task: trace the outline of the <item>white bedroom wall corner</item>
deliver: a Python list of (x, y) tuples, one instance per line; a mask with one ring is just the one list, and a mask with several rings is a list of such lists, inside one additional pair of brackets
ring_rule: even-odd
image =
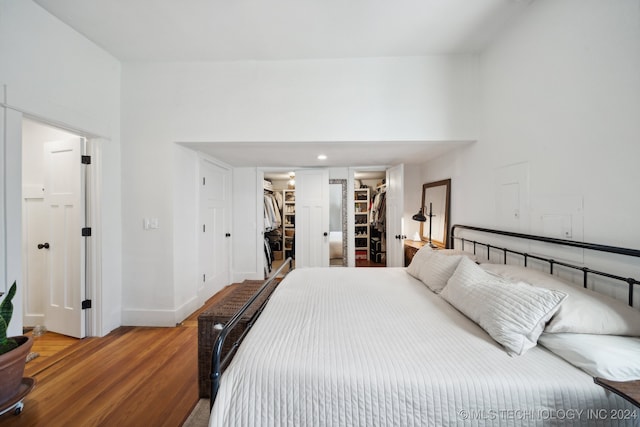
[(173, 284), (174, 300), (173, 304), (177, 314), (176, 324), (184, 319), (179, 318), (181, 312), (180, 308), (186, 305), (195, 298), (197, 301), (198, 275), (198, 254), (197, 250), (198, 244), (197, 236), (198, 218), (198, 180), (199, 158), (196, 152), (179, 144), (173, 144), (173, 154), (174, 172), (172, 200), (173, 204)]

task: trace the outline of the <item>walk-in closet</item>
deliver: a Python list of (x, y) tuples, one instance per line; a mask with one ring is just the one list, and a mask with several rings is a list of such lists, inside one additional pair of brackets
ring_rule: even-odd
[(265, 277), (269, 277), (288, 257), (295, 258), (295, 174), (291, 172), (270, 172), (264, 174), (263, 187), (264, 211), (264, 235)]
[(354, 173), (354, 221), (355, 255), (356, 267), (386, 267), (386, 205), (385, 201), (386, 191), (386, 171), (362, 171)]

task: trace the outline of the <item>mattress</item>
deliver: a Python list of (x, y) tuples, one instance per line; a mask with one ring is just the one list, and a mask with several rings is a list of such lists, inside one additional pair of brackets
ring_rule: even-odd
[(638, 409), (619, 397), (594, 384), (591, 377), (541, 347), (536, 347), (521, 356), (511, 357), (479, 327), (401, 268), (307, 268), (293, 271), (283, 280), (223, 376), (210, 419), (210, 426), (391, 426), (510, 425), (638, 425)]

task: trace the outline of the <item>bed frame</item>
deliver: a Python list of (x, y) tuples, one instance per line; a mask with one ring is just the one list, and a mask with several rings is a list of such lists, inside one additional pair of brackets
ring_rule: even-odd
[[(225, 340), (230, 333), (238, 324), (243, 317), (245, 313), (254, 303), (270, 286), (275, 281), (287, 275), (293, 268), (293, 261), (290, 256), (258, 290), (229, 320), (225, 325), (218, 324), (214, 325), (214, 329), (220, 331), (215, 340), (213, 346), (211, 366), (211, 380), (210, 411), (213, 406), (220, 384), (220, 379), (223, 371), (228, 365), (235, 354), (240, 344), (259, 316), (269, 300), (270, 295), (267, 296), (248, 321), (244, 330), (239, 336), (237, 340), (233, 342), (231, 347), (224, 357), (222, 353)], [(272, 293), (279, 283), (276, 283), (271, 290)], [(281, 276), (286, 267), (289, 269)]]
[(640, 281), (633, 278), (627, 278), (617, 275), (588, 268), (584, 266), (580, 266), (540, 256), (513, 250), (502, 247), (480, 242), (455, 235), (455, 230), (468, 230), (496, 235), (505, 236), (565, 246), (636, 257), (640, 257), (640, 250), (574, 241), (498, 230), (462, 225), (453, 225), (451, 232), (451, 248), (455, 247), (455, 241), (460, 241), (461, 245), (460, 249), (464, 251), (465, 243), (471, 243), (473, 246), (473, 254), (477, 256), (477, 246), (483, 246), (487, 248), (486, 259), (491, 261), (491, 249), (501, 251), (503, 255), (503, 263), (507, 265), (507, 255), (510, 254), (521, 256), (524, 260), (524, 266), (527, 267), (529, 258), (544, 262), (549, 263), (549, 273), (554, 274), (554, 266), (560, 266), (583, 272), (583, 287), (587, 289), (587, 283), (588, 275), (591, 274), (616, 280), (626, 282), (628, 286), (628, 304), (633, 307), (633, 303), (634, 287), (640, 284)]
[[(526, 267), (529, 259), (545, 262), (549, 264), (550, 273), (554, 274), (554, 267), (559, 266), (583, 272), (583, 286), (587, 288), (587, 279), (589, 274), (600, 276), (628, 283), (629, 305), (633, 307), (633, 297), (634, 287), (640, 284), (638, 280), (596, 270), (532, 254), (521, 252), (455, 235), (457, 230), (465, 230), (546, 243), (629, 256), (640, 258), (640, 250), (624, 248), (559, 239), (464, 225), (454, 225), (451, 230), (450, 236), (451, 248), (455, 247), (455, 242), (461, 242), (460, 249), (464, 250), (466, 244), (471, 244), (473, 248), (473, 254), (477, 255), (478, 246), (486, 247), (486, 259), (490, 262), (492, 252), (501, 252), (503, 256), (502, 262), (506, 264), (508, 254), (518, 255), (524, 258), (524, 266)], [(222, 351), (223, 345), (226, 338), (252, 304), (256, 301), (282, 271), (289, 265), (288, 273), (292, 268), (292, 261), (289, 257), (285, 262), (274, 274), (238, 312), (224, 325), (217, 325), (220, 331), (214, 343), (212, 355), (211, 388), (210, 408), (212, 407), (219, 389), (222, 372), (231, 360), (242, 340), (262, 311), (268, 301), (268, 297), (249, 321), (245, 330), (233, 344), (231, 349), (223, 358)]]

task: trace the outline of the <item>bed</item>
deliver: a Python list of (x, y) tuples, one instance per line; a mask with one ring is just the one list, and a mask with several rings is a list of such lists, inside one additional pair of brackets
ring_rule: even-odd
[[(556, 337), (561, 337), (559, 348), (567, 347), (562, 339), (612, 337), (630, 342), (631, 357), (640, 354), (640, 339), (625, 337), (626, 328), (640, 328), (640, 312), (623, 304), (621, 329), (601, 334), (567, 333), (563, 328), (570, 324), (575, 310), (561, 311), (568, 299), (582, 301), (560, 285), (534, 286), (518, 277), (520, 270), (498, 271), (500, 267), (477, 265), (477, 256), (467, 249), (464, 254), (456, 251), (419, 251), (409, 268), (308, 268), (291, 271), (279, 285), (221, 377), (217, 371), (222, 361), (214, 359), (211, 426), (230, 425), (319, 425), (397, 426), (450, 425), (640, 425), (640, 410), (628, 401), (594, 383), (593, 376), (567, 360), (571, 358), (557, 349)], [(626, 365), (614, 375), (632, 376), (640, 373), (640, 367)], [(551, 336), (547, 347), (537, 344), (540, 337)], [(544, 331), (555, 323), (559, 329), (555, 334)], [(638, 282), (627, 278), (632, 289)]]

